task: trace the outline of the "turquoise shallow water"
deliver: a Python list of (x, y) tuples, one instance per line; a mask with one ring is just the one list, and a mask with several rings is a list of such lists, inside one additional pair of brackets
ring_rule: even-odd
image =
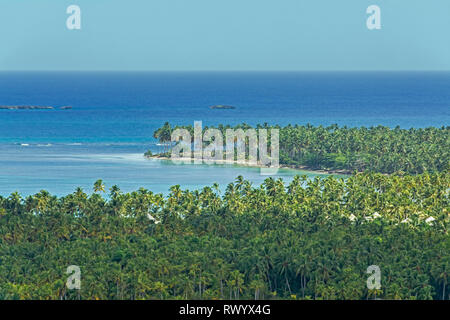
[[(285, 125), (296, 124), (364, 126), (414, 127), (447, 126), (450, 122), (450, 73), (386, 72), (364, 73), (346, 72), (290, 73), (175, 73), (66, 73), (18, 72), (14, 73), (0, 73), (0, 105), (30, 105), (55, 106), (56, 110), (0, 110), (0, 195), (6, 195), (16, 190), (25, 195), (44, 189), (60, 195), (72, 192), (78, 185), (90, 191), (94, 181), (100, 178), (109, 186), (116, 184), (126, 192), (142, 187), (165, 193), (171, 185), (179, 184), (184, 188), (194, 189), (217, 182), (224, 187), (240, 174), (256, 184), (264, 180), (258, 169), (229, 166), (174, 166), (168, 163), (145, 160), (141, 155), (147, 150), (158, 151), (158, 147), (152, 137), (154, 130), (168, 121), (173, 124), (188, 125), (199, 119), (206, 125), (249, 123), (253, 125), (267, 123)], [(208, 107), (216, 104), (233, 105), (235, 110), (213, 110)], [(282, 170), (279, 175), (289, 181), (295, 173), (291, 170)], [(72, 110), (58, 110), (59, 106), (73, 106)]]
[[(146, 159), (142, 153), (134, 153), (124, 152), (122, 145), (75, 145), (67, 144), (45, 145), (8, 145), (2, 144), (0, 148), (0, 167), (9, 169), (0, 171), (0, 195), (7, 195), (17, 190), (23, 195), (35, 194), (44, 188), (55, 195), (65, 195), (74, 191), (75, 187), (79, 186), (91, 193), (93, 184), (99, 178), (103, 179), (108, 188), (116, 184), (124, 191), (133, 191), (141, 187), (160, 193), (167, 194), (170, 186), (177, 184), (181, 185), (183, 189), (197, 189), (204, 186), (211, 185), (216, 182), (220, 184), (222, 190), (240, 174), (255, 184), (261, 184), (267, 177), (260, 174), (260, 170), (256, 168), (231, 165), (175, 165), (169, 160)], [(287, 169), (280, 169), (274, 178), (283, 178), (286, 182), (290, 181), (295, 174), (305, 174), (311, 177), (315, 176), (309, 172)], [(129, 150), (130, 145), (124, 149)]]

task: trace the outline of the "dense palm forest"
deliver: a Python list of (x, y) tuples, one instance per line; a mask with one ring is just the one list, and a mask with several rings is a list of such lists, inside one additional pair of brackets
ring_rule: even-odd
[[(17, 193), (0, 199), (0, 299), (375, 299), (450, 299), (448, 279), (450, 269), (449, 204), (450, 176), (448, 171), (416, 175), (367, 173), (359, 173), (345, 179), (333, 177), (309, 179), (298, 176), (289, 184), (269, 178), (261, 186), (253, 186), (241, 177), (229, 185), (223, 195), (216, 184), (197, 191), (186, 191), (175, 185), (167, 198), (144, 189), (122, 194), (117, 186), (111, 187), (107, 196), (102, 181), (96, 181), (93, 193), (87, 194), (80, 189), (60, 199), (44, 191), (24, 199)], [(419, 138), (417, 149), (434, 150), (448, 145), (441, 142), (426, 147), (420, 141), (432, 136), (444, 140), (448, 135), (448, 129), (414, 130), (412, 135)], [(66, 270), (69, 265), (78, 265), (81, 269), (81, 290), (69, 290), (65, 284), (67, 277)], [(405, 146), (407, 132), (377, 128), (371, 132), (386, 132), (395, 140), (379, 144), (380, 149), (387, 145)], [(381, 271), (381, 288), (369, 290), (365, 282), (369, 276), (366, 272), (369, 265), (378, 265)], [(316, 146), (345, 152), (348, 145)], [(317, 128), (311, 140), (329, 130)], [(313, 129), (291, 128), (299, 133)], [(351, 137), (349, 141), (357, 141), (362, 136)], [(367, 150), (375, 146), (368, 142)]]
[[(280, 164), (290, 166), (304, 166), (311, 169), (358, 171), (368, 170), (388, 174), (400, 171), (407, 173), (414, 174), (447, 170), (450, 168), (450, 127), (417, 129), (412, 128), (408, 130), (397, 127), (393, 129), (384, 126), (355, 128), (341, 127), (334, 125), (327, 127), (320, 126), (316, 127), (310, 125), (302, 126), (298, 125), (282, 127), (264, 124), (255, 126), (256, 129), (279, 129), (280, 157)], [(170, 139), (171, 125), (167, 123), (155, 132), (154, 137), (166, 144)], [(226, 129), (248, 129), (253, 128), (245, 123), (234, 127), (221, 125), (217, 127), (225, 137)], [(175, 126), (174, 128), (188, 128), (193, 138), (193, 126)]]

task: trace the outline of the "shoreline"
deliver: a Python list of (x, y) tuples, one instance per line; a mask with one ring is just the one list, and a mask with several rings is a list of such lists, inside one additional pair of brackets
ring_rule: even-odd
[[(299, 170), (316, 174), (342, 175), (351, 175), (352, 172), (345, 170), (327, 170), (315, 169), (305, 166), (283, 165), (279, 165), (279, 169), (284, 169)], [(230, 165), (235, 165), (243, 167), (264, 168), (269, 168), (271, 167), (264, 166), (258, 163), (256, 164), (251, 164), (246, 161), (230, 160), (222, 159), (224, 160), (212, 160), (210, 161), (206, 160), (202, 160), (202, 164)], [(149, 156), (145, 155), (143, 156), (147, 159), (162, 160), (167, 161), (171, 161), (172, 159), (168, 157), (155, 155)], [(191, 158), (192, 165), (194, 159)]]

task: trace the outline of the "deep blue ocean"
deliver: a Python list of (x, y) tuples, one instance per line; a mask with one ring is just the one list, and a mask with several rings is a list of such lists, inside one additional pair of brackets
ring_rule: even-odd
[[(191, 189), (218, 182), (224, 185), (240, 174), (257, 184), (264, 180), (258, 169), (229, 166), (177, 166), (162, 162), (143, 159), (142, 153), (148, 149), (156, 151), (160, 148), (152, 137), (153, 131), (167, 121), (173, 124), (188, 125), (199, 119), (205, 125), (246, 123), (251, 124), (296, 124), (364, 126), (368, 127), (377, 125), (409, 127), (446, 126), (450, 124), (450, 73), (394, 72), (364, 73), (360, 72), (270, 73), (263, 72), (247, 73), (231, 72), (175, 73), (58, 72), (54, 73), (34, 72), (2, 72), (0, 76), (0, 105), (27, 105), (54, 106), (56, 110), (0, 110), (0, 195), (7, 195), (16, 190), (25, 195), (45, 189), (60, 195), (72, 192), (78, 185), (90, 192), (93, 182), (99, 178), (104, 179), (108, 187), (117, 183), (125, 192), (144, 187), (159, 192), (166, 192), (171, 185), (178, 184)], [(236, 106), (234, 110), (213, 110), (208, 107), (219, 104)], [(295, 172), (283, 169), (278, 176), (289, 180)], [(59, 110), (60, 106), (72, 106), (71, 110)]]

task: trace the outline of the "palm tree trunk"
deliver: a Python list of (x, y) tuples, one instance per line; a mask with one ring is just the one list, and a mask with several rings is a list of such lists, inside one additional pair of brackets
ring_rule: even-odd
[(285, 278), (286, 282), (290, 295), (292, 294), (288, 279), (287, 274), (287, 272), (285, 272)]

